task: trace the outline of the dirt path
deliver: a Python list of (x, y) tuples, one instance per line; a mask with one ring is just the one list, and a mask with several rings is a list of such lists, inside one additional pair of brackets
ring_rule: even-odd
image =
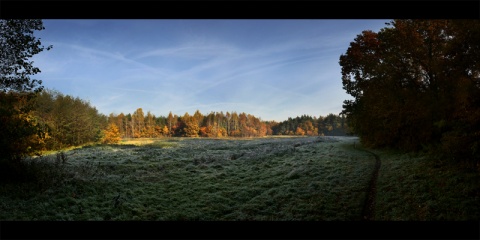
[(365, 221), (374, 220), (375, 203), (376, 189), (376, 184), (381, 164), (380, 157), (376, 154), (370, 151), (362, 149), (365, 151), (373, 155), (374, 156), (376, 161), (375, 164), (374, 170), (370, 179), (366, 197), (362, 211), (362, 220)]

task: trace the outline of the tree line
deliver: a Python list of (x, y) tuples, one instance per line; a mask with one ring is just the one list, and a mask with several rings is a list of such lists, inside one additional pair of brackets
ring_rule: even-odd
[[(139, 108), (131, 114), (126, 114), (122, 113), (118, 114), (111, 113), (108, 117), (108, 122), (109, 126), (107, 132), (108, 135), (124, 138), (144, 138), (167, 137), (263, 137), (269, 135), (308, 135), (312, 136), (321, 135), (345, 135), (347, 126), (345, 117), (333, 114), (318, 118), (305, 115), (298, 117), (289, 119), (279, 123), (274, 121), (263, 121), (259, 118), (253, 115), (245, 113), (229, 112), (211, 112), (205, 116), (198, 109), (193, 115), (186, 112), (183, 116), (179, 116), (170, 112), (168, 116), (156, 116), (149, 111), (145, 114), (142, 108)], [(118, 132), (118, 134), (112, 134), (112, 132)]]
[(267, 135), (267, 124), (263, 122), (258, 118), (250, 114), (233, 112), (214, 112), (204, 115), (198, 110), (191, 116), (187, 111), (183, 116), (179, 116), (170, 112), (168, 116), (161, 116), (157, 117), (149, 111), (145, 114), (142, 108), (139, 108), (131, 114), (127, 114), (121, 113), (117, 115), (112, 113), (108, 116), (108, 123), (113, 124), (118, 128), (121, 137), (128, 138), (140, 138), (144, 137), (148, 138), (161, 137), (224, 137), (228, 136), (241, 137), (260, 137)]
[(271, 126), (273, 135), (302, 135), (315, 136), (319, 135), (322, 136), (326, 135), (331, 136), (341, 136), (351, 134), (347, 124), (347, 121), (345, 115), (338, 115), (330, 113), (326, 116), (313, 117), (308, 115), (297, 116), (295, 119), (290, 117), (286, 120), (282, 122), (273, 124)]
[(269, 135), (335, 135), (343, 133), (352, 133), (358, 135), (364, 145), (374, 147), (391, 147), (409, 151), (428, 150), (456, 160), (478, 164), (480, 155), (480, 20), (393, 20), (378, 32), (365, 30), (351, 42), (345, 54), (340, 55), (340, 62), (343, 87), (354, 100), (345, 100), (341, 114), (315, 118), (306, 115), (289, 119), (283, 122), (264, 121), (250, 114), (231, 112), (214, 112), (204, 115), (197, 111), (192, 115), (186, 113), (182, 116), (170, 114), (166, 117), (157, 117), (139, 108), (133, 114), (104, 116), (86, 101), (52, 91), (44, 91), (40, 81), (29, 77), (40, 72), (30, 59), (34, 55), (51, 48), (43, 46), (33, 33), (44, 29), (42, 21), (29, 19), (11, 20), (0, 19), (0, 124), (0, 160), (18, 160), (25, 156), (34, 154), (42, 149), (55, 149), (102, 140), (107, 136), (118, 141), (119, 137), (133, 138), (166, 136), (209, 137), (259, 137)]
[[(25, 122), (32, 126), (28, 133), (30, 137), (23, 139), (23, 144), (15, 143), (16, 148), (26, 148), (40, 150), (58, 150), (73, 146), (96, 142), (111, 143), (119, 142), (123, 138), (191, 137), (262, 137), (270, 135), (294, 135), (301, 136), (306, 135), (310, 136), (325, 135), (347, 135), (347, 126), (345, 116), (330, 114), (325, 117), (321, 116), (315, 117), (304, 115), (294, 118), (289, 118), (282, 122), (264, 121), (252, 114), (232, 112), (211, 112), (205, 116), (198, 110), (191, 116), (187, 111), (182, 117), (170, 112), (168, 116), (156, 116), (149, 111), (145, 114), (142, 108), (139, 108), (132, 113), (124, 114), (125, 113), (116, 114), (112, 113), (107, 116), (101, 113), (87, 101), (80, 98), (67, 95), (55, 90), (43, 89), (30, 97), (28, 114), (22, 115)], [(19, 98), (18, 94), (10, 93), (2, 93), (0, 97), (3, 109), (17, 109), (6, 102), (16, 105), (28, 104), (24, 101), (14, 101), (13, 98)], [(5, 130), (12, 129), (27, 131), (27, 127), (19, 127), (22, 121), (4, 121)], [(11, 100), (6, 100), (9, 95)]]
[(306, 135), (310, 136), (325, 135), (344, 135), (348, 132), (345, 116), (330, 114), (325, 117), (321, 116), (317, 118), (305, 115), (280, 122), (270, 121), (264, 121), (253, 115), (245, 113), (229, 112), (211, 112), (205, 116), (198, 110), (192, 115), (187, 112), (183, 115), (179, 116), (170, 112), (168, 116), (156, 116), (149, 111), (145, 114), (142, 108), (139, 108), (132, 113), (124, 114), (125, 113), (116, 114), (112, 113), (107, 116), (101, 113), (87, 101), (69, 95), (65, 95), (55, 90), (46, 89), (36, 94), (31, 116), (42, 135), (36, 141), (41, 144), (41, 150), (56, 150), (95, 142), (116, 143), (123, 138), (191, 137), (262, 137), (270, 135), (296, 135), (301, 136)]
[(107, 117), (103, 114), (99, 113), (97, 109), (88, 102), (77, 97), (73, 97), (69, 95), (65, 95), (57, 91), (49, 90), (45, 90), (36, 95), (36, 102), (33, 114), (37, 120), (43, 127), (44, 137), (43, 135), (44, 150), (56, 150), (72, 146), (78, 146), (86, 143), (97, 142), (103, 137), (101, 132), (107, 127)]

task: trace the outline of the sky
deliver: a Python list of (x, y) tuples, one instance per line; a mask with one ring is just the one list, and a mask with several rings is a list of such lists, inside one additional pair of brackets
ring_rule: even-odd
[(116, 20), (66, 20), (52, 19), (43, 21), (46, 29), (35, 33), (44, 46), (53, 45), (52, 49), (33, 56), (34, 65), (42, 71), (31, 78), (42, 80), (43, 87), (86, 100), (102, 114), (132, 113), (140, 107), (146, 115), (148, 111), (157, 116), (166, 116), (171, 112), (181, 117), (187, 112), (192, 115), (197, 109), (205, 115), (211, 112), (246, 112), (267, 121), (282, 121), (302, 115), (325, 116), (331, 113), (340, 114), (344, 100), (351, 98), (342, 87), (339, 57), (344, 54), (355, 37), (365, 30), (379, 31), (390, 20), (327, 20), (323, 19), (305, 20), (217, 20), (165, 20), (161, 19), (145, 20), (126, 19)]

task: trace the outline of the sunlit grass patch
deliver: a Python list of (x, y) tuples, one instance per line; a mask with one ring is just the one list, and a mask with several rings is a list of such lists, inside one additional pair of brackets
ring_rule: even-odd
[(156, 139), (142, 138), (132, 138), (130, 139), (123, 139), (117, 144), (124, 145), (137, 145), (135, 146), (150, 144), (154, 142), (155, 140)]

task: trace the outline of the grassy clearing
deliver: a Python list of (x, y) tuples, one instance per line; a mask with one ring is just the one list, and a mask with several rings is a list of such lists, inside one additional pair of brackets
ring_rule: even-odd
[[(129, 140), (116, 145), (93, 145), (66, 151), (66, 163), (59, 162), (54, 154), (33, 159), (32, 172), (40, 172), (34, 182), (0, 184), (0, 220), (7, 220), (333, 220), (359, 220), (365, 198), (368, 183), (375, 161), (371, 154), (353, 147), (354, 138), (326, 138), (305, 137), (301, 138), (213, 139), (176, 138)], [(462, 172), (447, 166), (436, 167), (421, 157), (408, 156), (404, 154), (384, 151), (378, 153), (382, 160), (377, 190), (375, 220), (418, 220), (441, 219), (453, 220), (478, 219), (478, 175)]]
[[(5, 184), (1, 189), (0, 219), (7, 220), (348, 220), (355, 219), (360, 215), (368, 174), (371, 163), (369, 155), (358, 151), (347, 153), (343, 150), (345, 142), (341, 141), (315, 142), (318, 138), (269, 138), (244, 140), (194, 139), (165, 139), (146, 141), (139, 144), (132, 141), (110, 146), (90, 146), (69, 151), (67, 163), (58, 165), (69, 175), (63, 180), (47, 188), (29, 188), (29, 194), (19, 195), (13, 184)], [(55, 162), (52, 155), (35, 161)]]

